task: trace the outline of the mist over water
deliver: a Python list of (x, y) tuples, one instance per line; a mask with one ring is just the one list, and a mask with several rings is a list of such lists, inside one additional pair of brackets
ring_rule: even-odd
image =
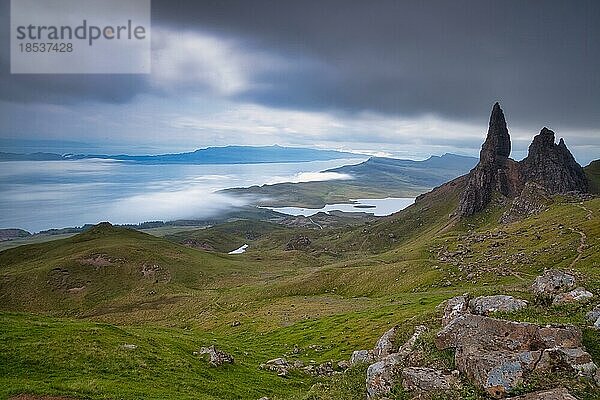
[(350, 164), (360, 163), (361, 159), (339, 160), (293, 163), (198, 165), (144, 165), (106, 160), (56, 161), (25, 161), (0, 163), (0, 228), (21, 228), (34, 232), (47, 229), (75, 226), (106, 221), (118, 224), (142, 222), (146, 221), (203, 218), (214, 216), (233, 207), (245, 205), (245, 200), (214, 192), (227, 188), (287, 182), (299, 182), (351, 178), (343, 174), (319, 173), (324, 170)]

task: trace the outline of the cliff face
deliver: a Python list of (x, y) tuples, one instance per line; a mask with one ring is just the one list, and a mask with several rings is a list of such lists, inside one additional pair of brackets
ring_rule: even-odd
[(480, 153), (480, 160), (477, 166), (469, 173), (467, 186), (461, 197), (458, 209), (459, 216), (468, 216), (483, 210), (490, 202), (495, 192), (509, 198), (518, 197), (527, 182), (533, 182), (549, 193), (553, 194), (564, 193), (572, 191), (583, 192), (588, 192), (589, 186), (586, 176), (582, 168), (575, 160), (561, 138), (558, 145), (554, 143), (554, 132), (544, 128), (534, 139), (529, 148), (529, 154), (523, 161), (517, 162), (509, 158), (511, 147), (510, 139), (504, 115), (498, 103), (493, 106), (487, 136)]

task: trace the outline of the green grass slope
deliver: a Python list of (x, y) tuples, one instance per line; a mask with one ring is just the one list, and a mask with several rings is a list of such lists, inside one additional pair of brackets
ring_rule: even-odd
[[(133, 231), (104, 226), (68, 239), (0, 251), (0, 293), (1, 321), (0, 398), (20, 393), (57, 394), (88, 398), (184, 398), (255, 399), (265, 395), (275, 399), (364, 399), (364, 370), (355, 370), (335, 378), (316, 378), (300, 373), (284, 378), (258, 369), (260, 363), (279, 356), (317, 362), (348, 359), (353, 350), (372, 347), (379, 336), (392, 325), (400, 323), (402, 335), (408, 335), (415, 324), (424, 323), (435, 329), (438, 325), (435, 308), (441, 301), (457, 294), (511, 294), (533, 301), (527, 287), (546, 267), (570, 269), (577, 275), (580, 284), (600, 297), (600, 198), (580, 202), (560, 197), (544, 212), (505, 226), (496, 222), (506, 206), (500, 204), (460, 224), (451, 217), (465, 180), (458, 179), (420, 198), (416, 204), (397, 214), (363, 226), (308, 230), (258, 225), (256, 238), (245, 254), (230, 256), (197, 250)], [(600, 364), (600, 340), (597, 333), (587, 328), (584, 316), (596, 301), (565, 307), (533, 306), (511, 318), (544, 322), (569, 322), (584, 328), (584, 343), (596, 362)], [(597, 392), (573, 376), (538, 380), (523, 391), (560, 384), (569, 385), (580, 399), (599, 399)], [(235, 355), (235, 365), (215, 369), (192, 354), (196, 349), (212, 344)], [(246, 238), (246, 222), (197, 231), (203, 241), (229, 237), (232, 242)], [(420, 344), (432, 365), (449, 362), (448, 355), (434, 351), (430, 336)], [(309, 235), (312, 244), (300, 250), (285, 251), (285, 243), (296, 235)], [(471, 386), (455, 398), (483, 399)], [(161, 266), (151, 278), (143, 277), (143, 266)], [(50, 272), (58, 268), (69, 271), (65, 282)], [(124, 349), (123, 344), (137, 344), (136, 350)], [(398, 391), (393, 398), (404, 399), (407, 395)], [(82, 291), (67, 291), (85, 285)]]
[(594, 160), (589, 165), (584, 168), (586, 175), (590, 184), (590, 188), (591, 192), (596, 194), (600, 194), (600, 160)]

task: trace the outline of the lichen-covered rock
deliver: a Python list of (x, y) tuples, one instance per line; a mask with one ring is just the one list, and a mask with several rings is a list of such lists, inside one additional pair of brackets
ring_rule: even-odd
[(208, 354), (210, 358), (209, 359), (210, 364), (217, 367), (227, 363), (232, 365), (234, 362), (234, 358), (230, 355), (220, 350), (216, 349), (214, 345), (209, 347), (202, 347), (197, 354), (201, 355)]
[(460, 387), (459, 386), (459, 381), (456, 375), (451, 373), (445, 373), (442, 371), (430, 368), (420, 367), (410, 367), (402, 369), (402, 384), (405, 389), (410, 391), (421, 392), (448, 390)]
[(534, 371), (574, 370), (584, 375), (591, 376), (597, 369), (590, 356), (582, 347), (582, 335), (580, 330), (573, 326), (542, 326), (534, 324), (501, 320), (473, 314), (466, 314), (456, 318), (440, 331), (436, 337), (435, 344), (440, 349), (452, 348), (456, 349), (455, 360), (457, 369), (493, 397), (499, 398), (505, 396), (524, 381), (528, 374)]
[(557, 389), (547, 390), (530, 393), (525, 395), (512, 398), (514, 400), (576, 400), (578, 399), (571, 395), (566, 388), (559, 388)]
[(572, 370), (578, 372), (580, 375), (592, 378), (598, 369), (596, 365), (593, 361), (589, 353), (588, 353), (579, 347), (577, 348), (553, 348), (544, 350), (536, 368), (536, 370), (542, 371), (565, 370)]
[(586, 319), (592, 323), (596, 328), (600, 328), (600, 304), (596, 306), (591, 310), (591, 311), (586, 314)]
[(488, 393), (492, 398), (500, 398), (506, 396), (509, 392), (522, 383), (525, 375), (534, 369), (541, 356), (541, 351), (522, 351), (518, 352), (500, 351), (489, 351), (476, 349), (462, 348), (457, 350), (456, 357), (456, 366), (460, 372), (465, 374), (469, 379), (476, 383)]
[(446, 301), (444, 308), (442, 319), (442, 325), (445, 326), (457, 317), (464, 314), (468, 312), (469, 299), (467, 295), (463, 295), (454, 297)]
[(526, 307), (528, 304), (526, 300), (517, 299), (512, 296), (502, 295), (495, 295), (493, 296), (482, 296), (472, 299), (469, 303), (469, 307), (472, 313), (480, 315), (487, 315), (493, 312), (507, 312), (516, 311)]
[(588, 300), (592, 298), (593, 294), (582, 287), (577, 288), (565, 293), (560, 293), (555, 296), (553, 300), (553, 304), (561, 304), (578, 302)]
[(438, 333), (435, 339), (436, 346), (440, 349), (470, 347), (489, 350), (520, 351), (529, 350), (535, 348), (540, 349), (556, 347), (572, 348), (581, 347), (581, 331), (573, 326), (555, 327), (543, 327), (534, 324), (502, 320), (477, 315), (467, 314), (455, 319)]
[[(366, 385), (368, 398), (385, 395), (390, 392), (398, 380), (399, 374), (399, 368), (411, 353), (417, 341), (422, 334), (428, 330), (425, 326), (416, 326), (413, 335), (399, 348), (398, 352), (390, 354), (380, 359), (368, 367), (367, 372)], [(396, 333), (396, 326), (384, 334), (382, 338), (387, 345), (388, 340), (394, 337)]]
[(391, 354), (379, 361), (370, 365), (367, 370), (366, 377), (366, 385), (367, 397), (368, 399), (385, 395), (391, 392), (398, 378), (399, 374), (398, 369), (401, 361), (396, 354)]
[(371, 363), (375, 361), (375, 357), (372, 350), (357, 350), (352, 353), (350, 361), (350, 365), (353, 366), (359, 364)]
[(394, 341), (396, 334), (397, 330), (397, 326), (394, 326), (383, 334), (377, 342), (374, 348), (373, 352), (375, 359), (381, 359), (387, 356), (392, 353), (394, 346)]
[(545, 271), (542, 275), (536, 278), (531, 287), (534, 294), (539, 295), (553, 295), (571, 290), (575, 285), (575, 277), (568, 273), (562, 271), (550, 269)]

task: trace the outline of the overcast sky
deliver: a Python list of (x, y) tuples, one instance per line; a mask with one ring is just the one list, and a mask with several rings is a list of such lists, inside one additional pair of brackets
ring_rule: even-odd
[(600, 156), (600, 1), (550, 1), (459, 1), (244, 0), (152, 1), (152, 75), (11, 75), (9, 65), (9, 0), (0, 0), (0, 137), (5, 148), (14, 139), (57, 140), (96, 144), (107, 150), (118, 149), (129, 153), (179, 151), (225, 144), (310, 146), (413, 158), (448, 152), (476, 155), (485, 135), (492, 104), (499, 100), (505, 112), (513, 140), (513, 158), (522, 158), (532, 137), (545, 125), (564, 139), (582, 165)]

